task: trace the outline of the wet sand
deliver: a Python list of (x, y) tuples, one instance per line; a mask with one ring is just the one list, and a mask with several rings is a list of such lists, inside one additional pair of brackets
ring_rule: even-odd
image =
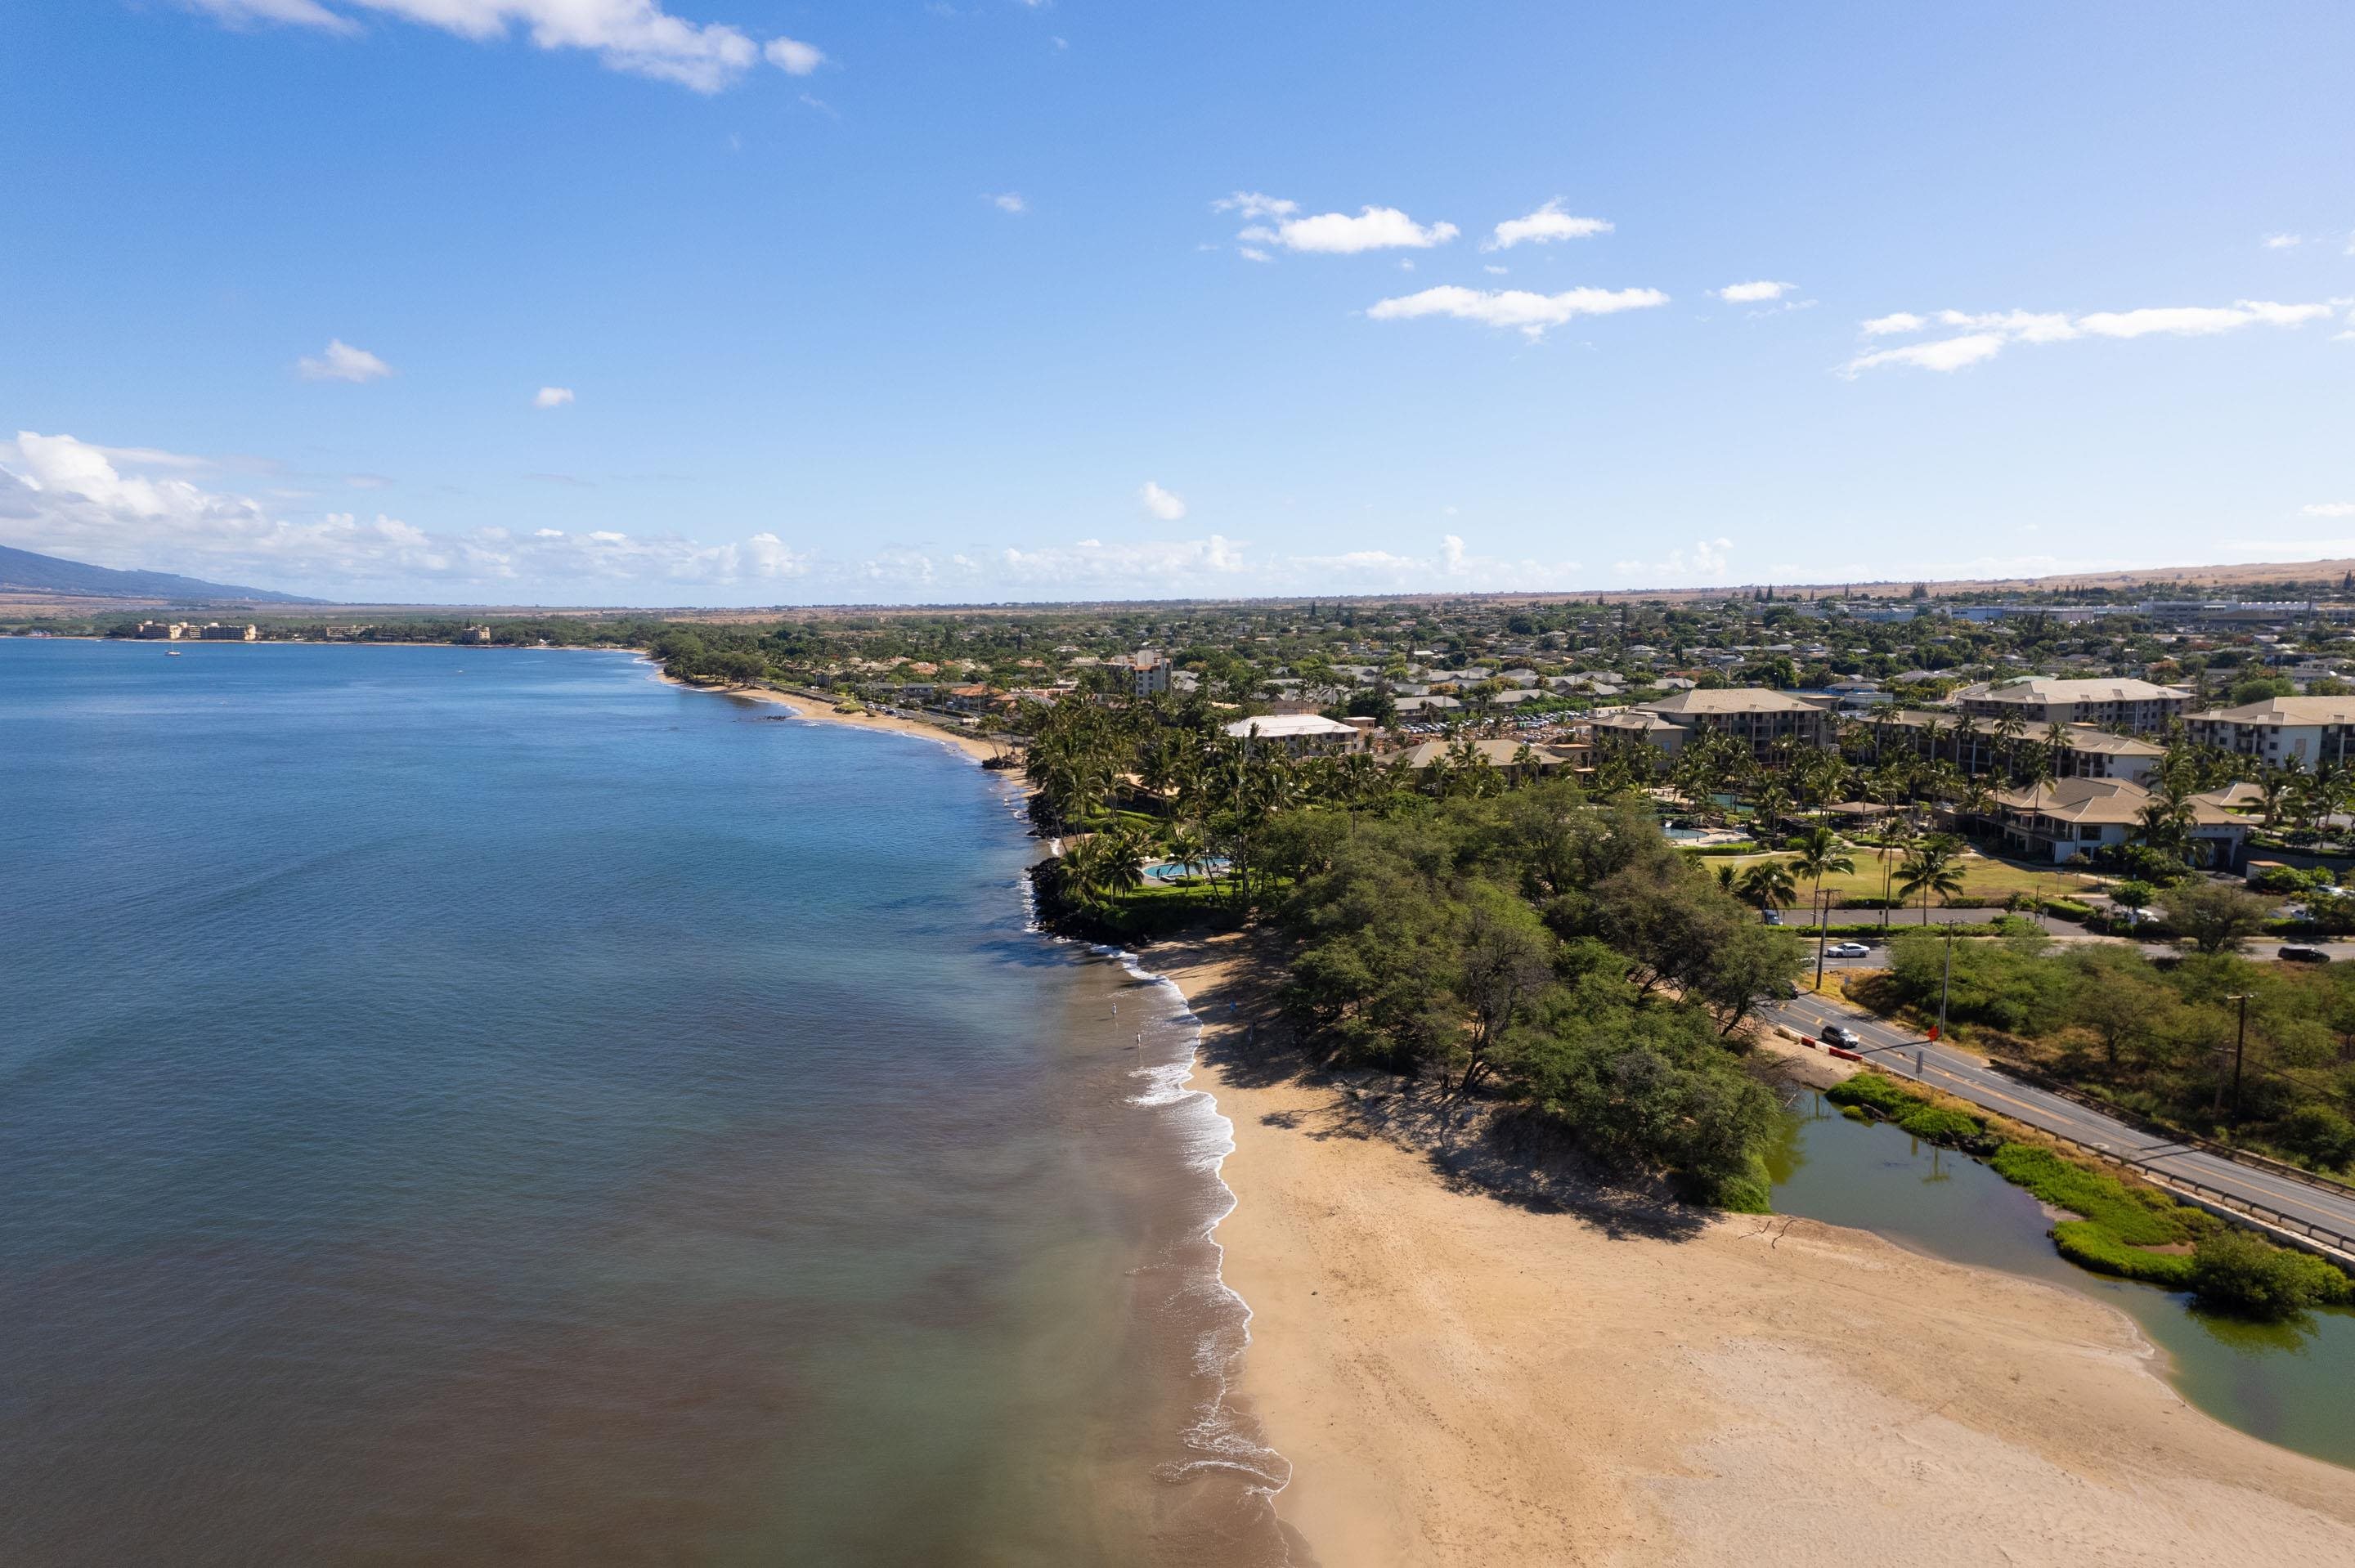
[(1295, 1473), (1277, 1507), (1327, 1568), (1391, 1564), (2255, 1563), (2355, 1561), (2355, 1473), (2272, 1446), (2200, 1414), (2158, 1376), (2152, 1347), (2122, 1313), (2042, 1284), (1916, 1255), (1866, 1234), (1785, 1217), (1703, 1217), (1598, 1190), (1562, 1205), (1516, 1200), (1461, 1182), (1335, 1085), (1303, 1077), (1288, 1054), (1247, 1043), (1252, 1026), (1273, 1037), (1269, 971), (1233, 937), (1156, 947), (1147, 961), (1178, 983), (1206, 1026), (1199, 1084), (1233, 1122), (1236, 1150), (1223, 1169), (1238, 1206), (1219, 1228), (1227, 1280), (1252, 1308), (1251, 1340), (1238, 1389)]
[(905, 734), (949, 745), (982, 761), (1008, 751), (1006, 745), (977, 735), (961, 734), (927, 723), (868, 712), (840, 714), (826, 700), (766, 688), (707, 686), (681, 681), (664, 673), (659, 677), (672, 686), (783, 706), (803, 720)]

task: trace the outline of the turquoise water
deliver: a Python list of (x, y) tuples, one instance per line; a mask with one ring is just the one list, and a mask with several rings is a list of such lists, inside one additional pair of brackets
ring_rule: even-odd
[(2339, 1464), (2355, 1466), (2355, 1312), (2340, 1309), (2315, 1312), (2300, 1325), (2258, 1325), (2196, 1311), (2188, 1295), (2087, 1273), (2062, 1259), (2046, 1234), (2052, 1221), (2036, 1199), (1969, 1157), (1915, 1140), (1891, 1125), (1852, 1122), (1814, 1093), (1802, 1093), (1786, 1122), (1785, 1144), (1772, 1161), (1777, 1211), (1876, 1232), (1920, 1252), (2047, 1281), (2127, 1311), (2167, 1359), (2169, 1380), (2187, 1399), (2210, 1414), (2258, 1436)]
[(628, 654), (384, 647), (154, 646), (0, 641), (0, 920), (6, 922), (0, 1037), (0, 1561), (11, 1563), (990, 1563), (1255, 1561), (1275, 1551), (1260, 1472), (1282, 1473), (1217, 1396), (1242, 1327), (1202, 1233), (1229, 1201), (1214, 1172), (1224, 1124), (1165, 1085), (1192, 1035), (1169, 991), (1028, 929), (1018, 878), (1036, 851), (1004, 786), (945, 747), (778, 718), (778, 709), (665, 687)]

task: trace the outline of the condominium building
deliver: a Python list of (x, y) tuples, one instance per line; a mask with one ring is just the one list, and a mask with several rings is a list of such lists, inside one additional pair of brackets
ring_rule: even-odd
[[(1999, 792), (1996, 795), (2006, 847), (2029, 858), (2062, 863), (2130, 842), (2141, 828), (2142, 812), (2156, 798), (2142, 786), (2124, 779), (2071, 779), (2040, 786), (2030, 790)], [(2199, 864), (2219, 868), (2239, 864), (2252, 823), (2226, 807), (2220, 795), (2200, 795), (2190, 798), (2189, 843)]]
[(2148, 733), (2163, 730), (2171, 720), (2187, 715), (2192, 698), (2187, 691), (2131, 678), (2062, 679), (2030, 676), (1964, 686), (1954, 694), (1960, 710), (1978, 720), (1999, 723), (2009, 715), (2027, 726), (2087, 724), (2105, 729)]
[(1787, 740), (1796, 747), (1821, 748), (1835, 743), (1837, 721), (1827, 706), (1765, 688), (1693, 689), (1636, 706), (1633, 712), (1648, 715), (1692, 734), (1721, 733), (1748, 747), (1761, 761), (1767, 759), (1777, 743)]
[(2323, 760), (2342, 765), (2350, 759), (2350, 736), (2355, 736), (2355, 696), (2291, 696), (2272, 698), (2237, 707), (2192, 715), (2186, 722), (2187, 736), (2192, 742), (2254, 758), (2269, 765), (2308, 770)]
[[(1864, 718), (1862, 733), (1878, 752), (1892, 748), (1928, 759), (1951, 761), (1967, 776), (1976, 777), (1998, 770), (2003, 761), (2003, 745), (1990, 724), (1958, 714), (1917, 710), (1882, 710)], [(2141, 783), (2154, 774), (2165, 755), (2164, 747), (2150, 741), (2117, 735), (2087, 723), (2061, 725), (2061, 747), (2050, 758), (2055, 778), (2123, 779)], [(2051, 743), (2052, 725), (2023, 726), (2019, 740), (2042, 745)]]

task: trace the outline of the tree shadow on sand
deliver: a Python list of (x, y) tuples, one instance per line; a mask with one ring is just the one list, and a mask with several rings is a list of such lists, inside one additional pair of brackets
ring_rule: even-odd
[(1379, 1138), (1414, 1153), (1449, 1187), (1536, 1212), (1576, 1216), (1614, 1238), (1691, 1239), (1711, 1225), (1715, 1213), (1676, 1201), (1664, 1181), (1612, 1171), (1601, 1166), (1558, 1125), (1532, 1110), (1475, 1095), (1468, 1101), (1451, 1102), (1434, 1085), (1374, 1070), (1331, 1067), (1305, 1047), (1275, 1004), (1280, 972), (1263, 961), (1233, 965), (1193, 989), (1189, 1005), (1202, 1026), (1201, 1056), (1231, 1084), (1252, 1090), (1295, 1085), (1333, 1091), (1317, 1108), (1271, 1112), (1261, 1122), (1316, 1139)]

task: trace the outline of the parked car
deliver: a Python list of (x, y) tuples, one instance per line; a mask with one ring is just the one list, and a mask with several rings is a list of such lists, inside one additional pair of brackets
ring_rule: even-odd
[(2327, 963), (2330, 961), (2328, 955), (2318, 948), (2306, 946), (2290, 945), (2280, 948), (2277, 954), (2278, 959), (2284, 961), (2312, 963)]
[(1769, 926), (1781, 927), (1784, 923), (1784, 918), (1781, 911), (1770, 908), (1764, 912), (1764, 923)]
[(1821, 1039), (1826, 1044), (1850, 1049), (1856, 1049), (1861, 1043), (1859, 1037), (1843, 1024), (1827, 1024), (1821, 1033)]
[(1869, 956), (1871, 948), (1862, 942), (1845, 941), (1830, 945), (1828, 951), (1830, 956), (1843, 958), (1859, 958)]

